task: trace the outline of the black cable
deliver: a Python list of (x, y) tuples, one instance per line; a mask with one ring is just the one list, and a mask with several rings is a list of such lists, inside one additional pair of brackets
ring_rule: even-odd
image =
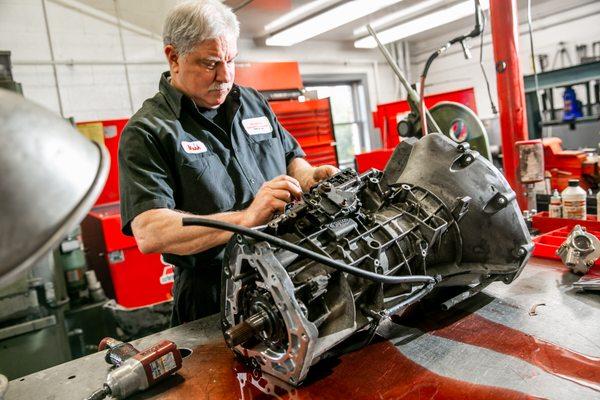
[[(494, 102), (488, 77), (483, 64), (483, 42), (486, 23), (486, 18), (483, 9), (481, 10), (482, 24), (482, 30), (480, 40), (480, 57), (479, 62), (482, 73), (486, 84), (488, 96), (489, 98), (490, 104), (493, 114), (498, 114), (498, 112)], [(480, 8), (482, 6), (479, 4)], [(476, 1), (479, 3), (479, 0)]]
[(535, 91), (538, 102), (538, 105), (540, 101), (539, 98), (539, 82), (537, 69), (536, 62), (535, 51), (533, 37), (532, 21), (531, 4), (531, 0), (528, 0), (527, 9), (528, 26), (531, 55), (532, 64), (534, 75)]
[(184, 217), (182, 221), (183, 226), (201, 226), (233, 232), (259, 240), (263, 240), (273, 245), (292, 252), (335, 269), (366, 279), (376, 282), (386, 284), (417, 284), (438, 283), (434, 277), (423, 275), (401, 276), (392, 276), (384, 275), (365, 270), (337, 261), (274, 236), (260, 231), (245, 227), (216, 220), (198, 217)]
[(426, 79), (429, 69), (431, 65), (435, 59), (449, 48), (451, 44), (450, 41), (443, 46), (438, 49), (430, 55), (426, 62), (422, 73), (420, 79), (420, 106), (421, 124), (421, 128), (422, 136), (425, 136), (428, 132), (427, 124), (427, 120), (425, 116), (426, 111), (425, 110), (425, 85)]
[[(469, 50), (465, 42), (467, 39), (476, 37), (480, 34), (483, 39), (483, 31), (484, 23), (482, 24), (481, 18), (485, 23), (485, 17), (483, 14), (479, 0), (475, 0), (475, 25), (472, 31), (467, 34), (461, 35), (454, 38), (432, 53), (427, 60), (420, 78), (420, 107), (422, 134), (423, 136), (427, 134), (427, 126), (426, 121), (423, 115), (425, 107), (424, 94), (425, 96), (425, 82), (431, 65), (436, 58), (450, 48), (454, 43), (461, 43), (466, 57), (470, 58)], [(484, 70), (484, 76), (488, 87), (488, 91), (491, 100), (491, 93), (489, 90), (489, 83)], [(493, 102), (492, 104), (493, 111), (495, 109)], [(480, 65), (481, 63), (481, 54), (480, 56)]]

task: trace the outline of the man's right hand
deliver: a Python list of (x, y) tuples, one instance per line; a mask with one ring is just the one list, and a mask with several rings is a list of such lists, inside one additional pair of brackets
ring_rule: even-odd
[(270, 181), (264, 183), (250, 205), (244, 212), (244, 225), (251, 227), (261, 225), (267, 223), (272, 217), (274, 213), (283, 211), (286, 204), (295, 199), (299, 199), (302, 194), (300, 184), (295, 178), (285, 175), (281, 175)]

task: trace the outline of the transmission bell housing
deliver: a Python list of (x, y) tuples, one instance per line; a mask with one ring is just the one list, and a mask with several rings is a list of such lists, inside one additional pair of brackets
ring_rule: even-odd
[(222, 323), (225, 340), (236, 355), (262, 371), (295, 385), (303, 381), (311, 367), (329, 351), (360, 330), (376, 328), (381, 321), (423, 298), (437, 286), (454, 286), (465, 290), (464, 298), (476, 288), (499, 280), (508, 284), (519, 275), (531, 253), (533, 245), (513, 192), (505, 178), (490, 162), (464, 144), (458, 144), (442, 135), (434, 133), (420, 139), (406, 138), (396, 148), (384, 171), (372, 170), (359, 175), (349, 168), (315, 186), (297, 203), (289, 204), (284, 213), (269, 223), (265, 232), (331, 259), (380, 276), (396, 277), (396, 284), (385, 284), (355, 273), (349, 273), (263, 241), (235, 235), (227, 246), (223, 268), (222, 303)]

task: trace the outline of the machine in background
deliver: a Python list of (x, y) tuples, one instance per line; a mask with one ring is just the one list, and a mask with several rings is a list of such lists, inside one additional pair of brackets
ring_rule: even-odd
[[(57, 247), (51, 247), (42, 234), (24, 233), (68, 217), (60, 207), (70, 205), (73, 196), (80, 194), (90, 200), (97, 192), (79, 193), (74, 183), (78, 181), (73, 176), (71, 186), (55, 185), (54, 190), (48, 190), (48, 179), (27, 172), (32, 185), (26, 197), (18, 198), (16, 185), (0, 189), (5, 194), (1, 205), (3, 232), (10, 232), (10, 237), (2, 238), (0, 269), (11, 267), (12, 263), (21, 261), (21, 265), (28, 265), (30, 270), (17, 276), (7, 285), (0, 286), (0, 372), (12, 379), (50, 367), (93, 352), (100, 337), (116, 335), (115, 324), (102, 309), (107, 300), (94, 275), (88, 271), (78, 228), (58, 234), (52, 238)], [(17, 126), (25, 127), (30, 138), (46, 144), (50, 151), (31, 153), (32, 163), (40, 163), (47, 157), (50, 170), (58, 176), (69, 174), (69, 169), (84, 168), (98, 156), (87, 147), (94, 147), (86, 141), (82, 143), (63, 134), (70, 127), (51, 113), (33, 107), (20, 97), (11, 96), (3, 90), (0, 116), (4, 129), (0, 141), (4, 148), (19, 149)], [(0, 86), (22, 95), (21, 85), (11, 79), (10, 52), (0, 52)], [(12, 159), (6, 151), (0, 161), (3, 171), (25, 173), (27, 152), (20, 153), (22, 158)], [(65, 156), (78, 149), (87, 149), (69, 160), (79, 163), (75, 168), (68, 162), (60, 163), (49, 155), (64, 143), (75, 147), (71, 149), (58, 148)], [(22, 216), (26, 213), (18, 208), (23, 206), (33, 207), (33, 221), (23, 217), (15, 224), (10, 215)], [(32, 252), (33, 256), (18, 258), (25, 248)], [(104, 157), (101, 164), (102, 174), (109, 168)], [(3, 183), (18, 182), (9, 175), (3, 178)], [(105, 180), (98, 178), (94, 187), (100, 187)], [(33, 193), (36, 184), (44, 192)], [(20, 241), (28, 244), (21, 246), (14, 246)], [(37, 256), (38, 260), (32, 264), (29, 260)], [(46, 227), (44, 235), (53, 230)]]
[[(438, 124), (442, 133), (456, 142), (461, 143), (465, 142), (490, 160), (492, 156), (487, 133), (481, 122), (476, 115), (477, 110), (474, 89), (469, 88), (455, 91), (428, 95), (425, 99), (425, 103)], [(356, 166), (358, 172), (364, 172), (371, 168), (383, 169), (390, 158), (396, 145), (405, 137), (420, 137), (419, 123), (416, 114), (410, 112), (411, 108), (410, 102), (406, 100), (400, 101), (377, 105), (377, 109), (373, 114), (374, 125), (379, 129), (381, 134), (382, 148), (356, 155)]]
[[(62, 272), (52, 258), (52, 252), (77, 224), (94, 202), (106, 178), (108, 166), (107, 155), (104, 149), (89, 142), (76, 133), (66, 121), (13, 93), (0, 88), (0, 147), (13, 150), (0, 152), (0, 168), (4, 174), (0, 184), (2, 199), (0, 203), (0, 246), (1, 334), (0, 372), (16, 377), (69, 360), (70, 352), (65, 325), (66, 313), (69, 301)], [(43, 169), (31, 169), (31, 165), (41, 165), (47, 167)], [(27, 142), (22, 139), (23, 133), (27, 134)]]

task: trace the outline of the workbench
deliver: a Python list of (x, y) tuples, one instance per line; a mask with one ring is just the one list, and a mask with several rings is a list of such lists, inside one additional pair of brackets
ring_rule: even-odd
[[(535, 259), (530, 260), (520, 277), (509, 286), (497, 281), (477, 295), (446, 312), (416, 312), (381, 325), (378, 331), (379, 336), (366, 347), (323, 361), (313, 366), (305, 383), (299, 388), (293, 388), (272, 378), (249, 370), (235, 360), (232, 353), (225, 346), (216, 315), (148, 336), (133, 343), (140, 350), (164, 337), (193, 350), (178, 373), (150, 390), (133, 398), (160, 399), (424, 399), (600, 399), (600, 293), (576, 291), (570, 285), (579, 278), (557, 262)], [(96, 353), (10, 382), (6, 400), (41, 399), (80, 400), (102, 385), (108, 370), (102, 353)]]

